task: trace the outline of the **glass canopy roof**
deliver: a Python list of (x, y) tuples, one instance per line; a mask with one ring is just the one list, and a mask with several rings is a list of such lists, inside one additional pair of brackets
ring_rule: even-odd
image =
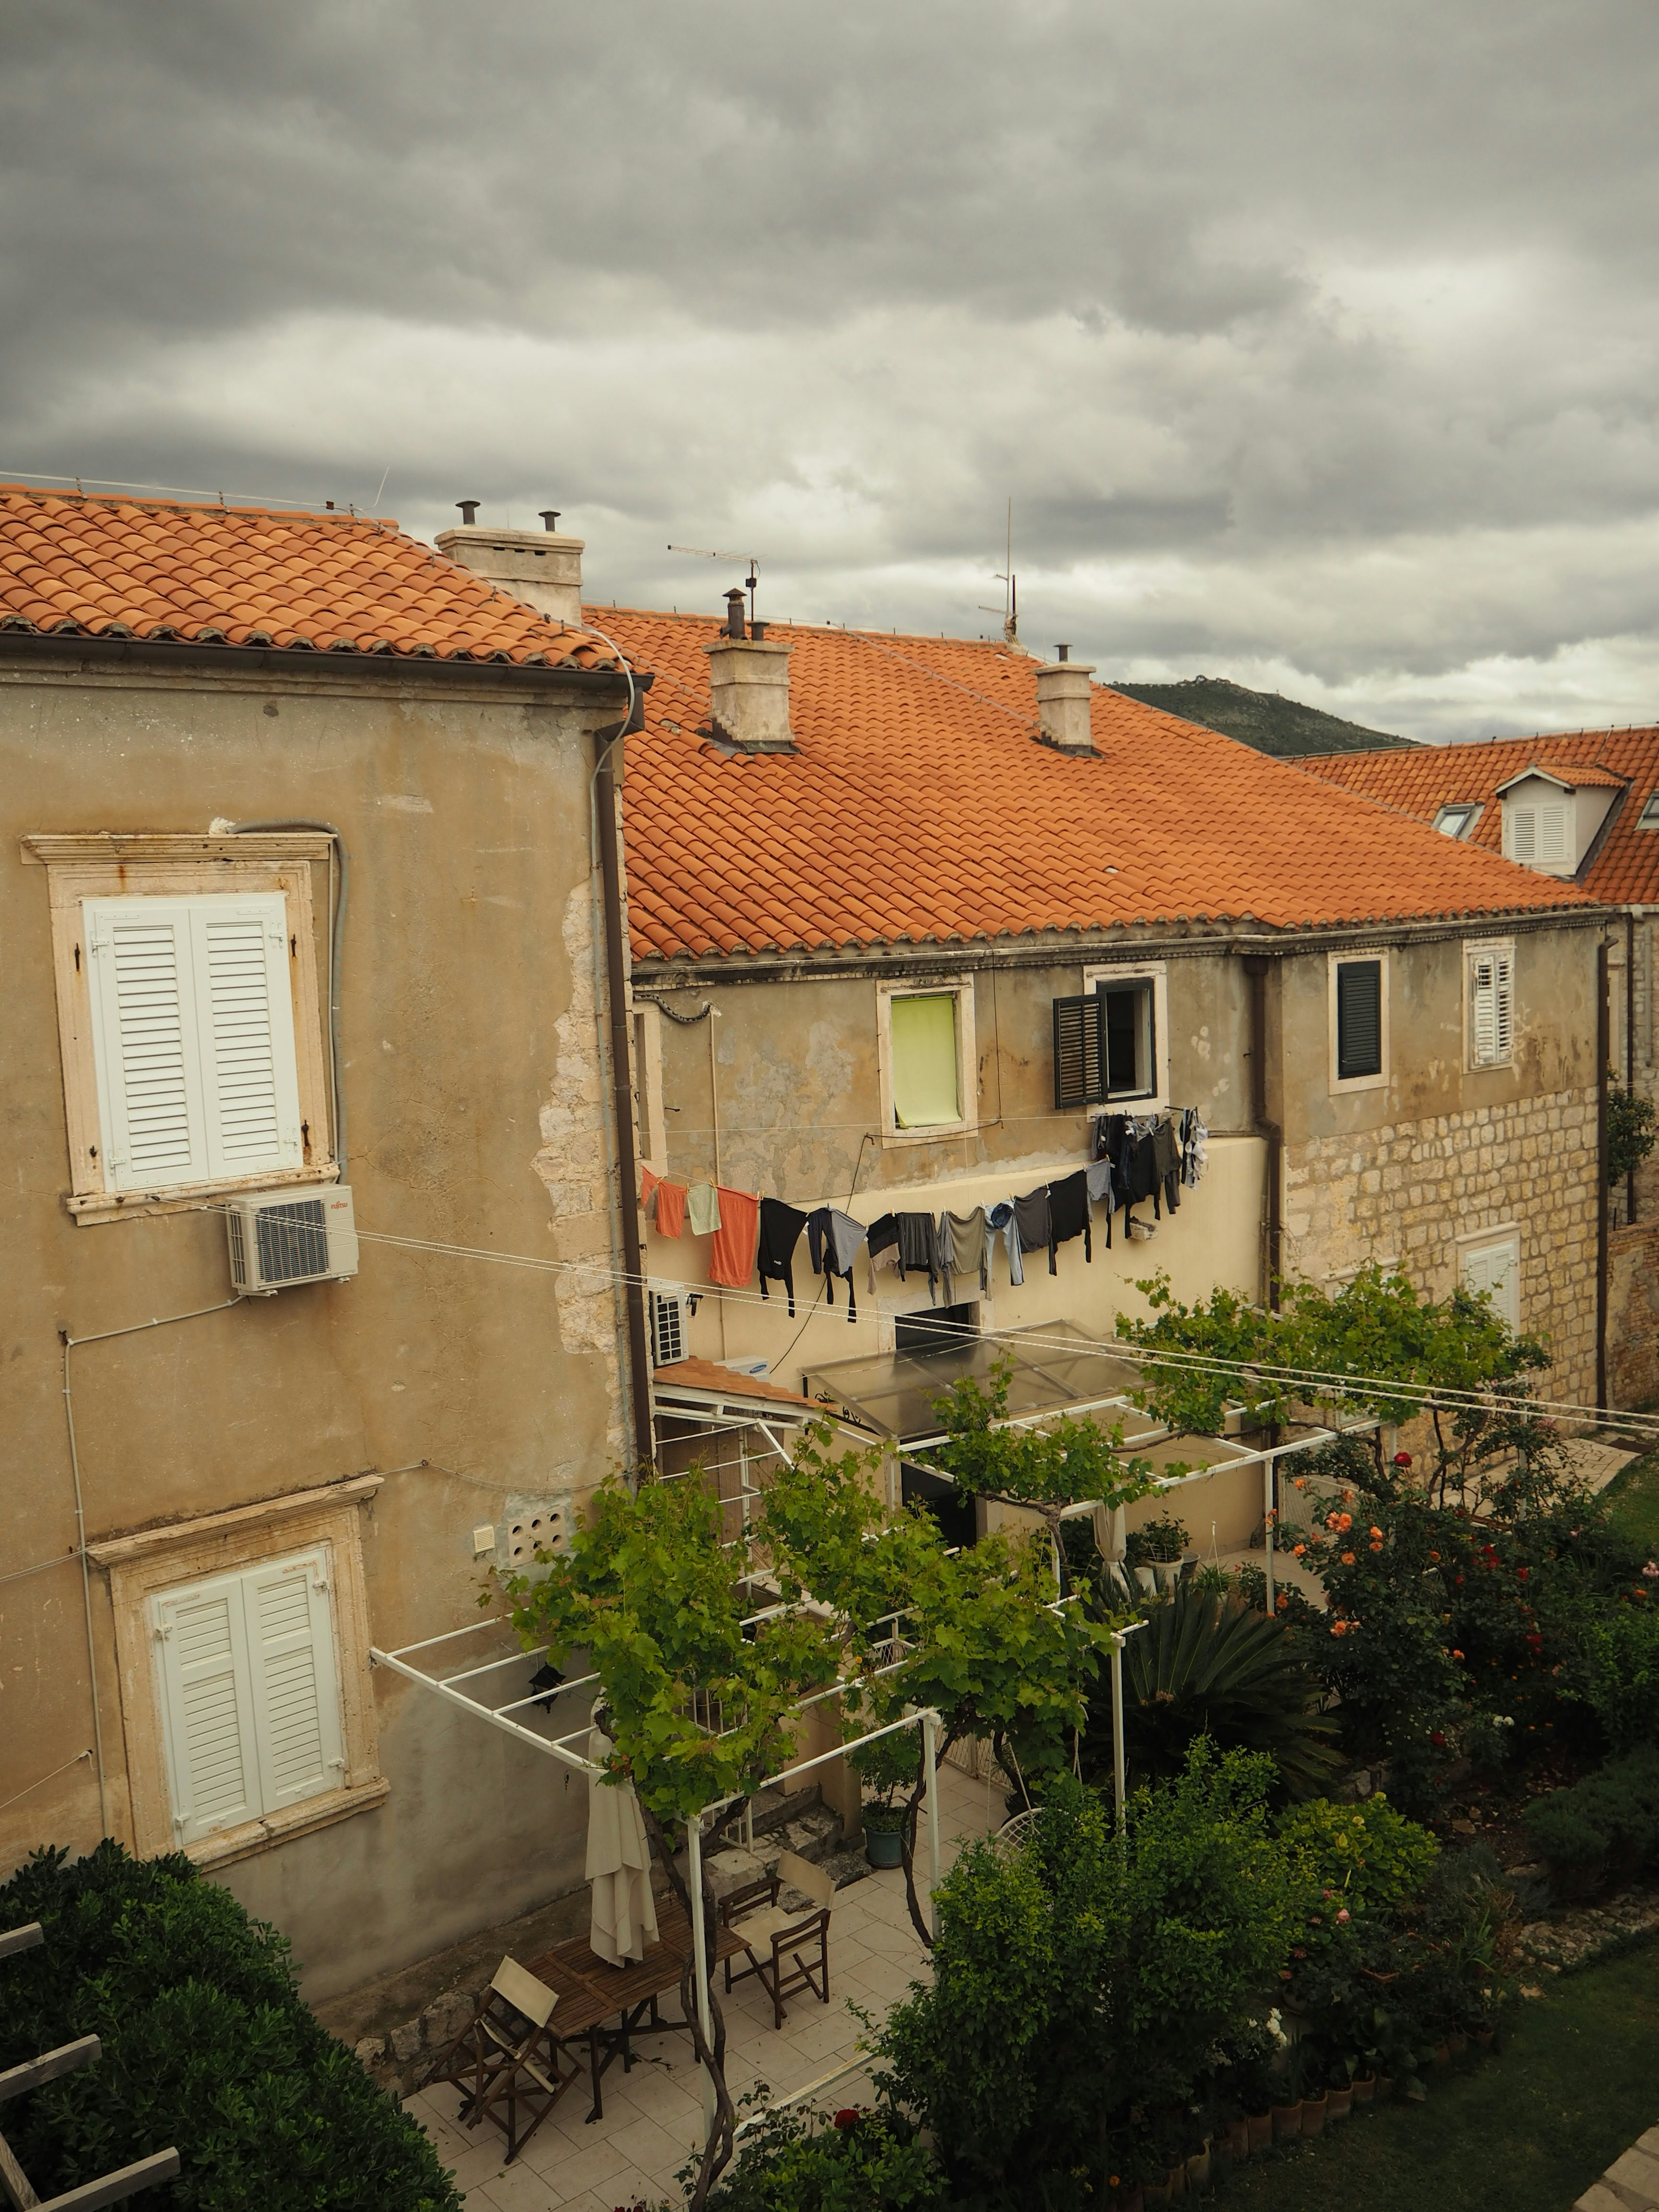
[[(1073, 1322), (1060, 1322), (992, 1338), (942, 1333), (939, 1347), (827, 1364), (806, 1370), (806, 1395), (907, 1443), (936, 1439), (942, 1432), (933, 1403), (957, 1380), (969, 1376), (988, 1382), (993, 1365), (1000, 1358), (1012, 1358), (1007, 1413), (1015, 1419), (1120, 1399), (1142, 1385), (1142, 1376), (1134, 1362), (1103, 1352)], [(1123, 1424), (1125, 1442), (1164, 1431), (1150, 1418), (1131, 1407), (1112, 1413)]]

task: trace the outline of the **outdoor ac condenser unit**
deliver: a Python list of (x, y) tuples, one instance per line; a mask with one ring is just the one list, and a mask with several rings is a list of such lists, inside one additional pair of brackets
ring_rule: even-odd
[(685, 1358), (685, 1301), (678, 1293), (653, 1290), (650, 1295), (651, 1346), (653, 1366), (664, 1366), (678, 1363)]
[(262, 1296), (307, 1283), (350, 1279), (358, 1270), (358, 1249), (351, 1189), (337, 1185), (323, 1188), (316, 1195), (297, 1198), (290, 1194), (252, 1195), (231, 1200), (227, 1212), (232, 1287), (240, 1295)]

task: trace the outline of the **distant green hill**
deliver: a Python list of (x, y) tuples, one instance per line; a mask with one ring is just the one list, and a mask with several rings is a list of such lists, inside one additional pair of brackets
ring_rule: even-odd
[(1200, 677), (1174, 684), (1115, 683), (1109, 686), (1125, 696), (1234, 738), (1265, 753), (1283, 758), (1328, 753), (1405, 748), (1413, 741), (1364, 727), (1278, 695), (1252, 691), (1227, 679)]

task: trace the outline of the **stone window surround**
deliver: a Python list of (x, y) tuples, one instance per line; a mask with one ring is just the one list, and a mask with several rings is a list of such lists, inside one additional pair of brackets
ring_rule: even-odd
[[(978, 1127), (977, 1054), (975, 1026), (975, 979), (972, 971), (928, 977), (918, 975), (902, 981), (877, 983), (878, 1052), (882, 1142), (884, 1146), (902, 1146), (972, 1133)], [(965, 1110), (956, 1121), (902, 1130), (896, 1124), (892, 1073), (892, 1051), (890, 1007), (894, 998), (945, 995), (955, 997), (958, 1102)]]
[[(64, 1203), (79, 1225), (198, 1209), (204, 1197), (229, 1193), (313, 1186), (337, 1181), (315, 953), (311, 864), (330, 859), (331, 840), (313, 833), (255, 833), (241, 837), (165, 833), (108, 833), (78, 836), (34, 835), (21, 839), (23, 861), (46, 867), (71, 1188)], [(154, 1194), (106, 1188), (100, 1150), (103, 1141), (92, 1036), (92, 1012), (82, 941), (82, 901), (91, 897), (237, 894), (283, 892), (293, 951), (290, 969), (301, 1116), (309, 1133), (310, 1161), (300, 1169), (166, 1188)]]
[[(1346, 947), (1328, 951), (1328, 1088), (1333, 1096), (1388, 1088), (1391, 1078), (1390, 999), (1391, 995), (1391, 952), (1387, 945)], [(1338, 969), (1343, 965), (1372, 961), (1380, 962), (1381, 1069), (1377, 1074), (1343, 1079), (1338, 1073)]]
[(1085, 965), (1083, 971), (1084, 996), (1093, 997), (1098, 985), (1114, 986), (1150, 982), (1152, 988), (1152, 1032), (1155, 1085), (1152, 1092), (1114, 1099), (1110, 1105), (1139, 1113), (1167, 1112), (1170, 1100), (1170, 1037), (1168, 962), (1161, 959)]
[(176, 1850), (149, 1600), (158, 1593), (295, 1552), (321, 1547), (327, 1553), (346, 1768), (343, 1785), (253, 1821), (222, 1831), (185, 1848), (185, 1855), (204, 1869), (225, 1865), (382, 1804), (390, 1787), (380, 1772), (376, 1721), (369, 1674), (370, 1639), (359, 1511), (385, 1479), (366, 1474), (340, 1482), (89, 1544), (88, 1557), (108, 1577), (120, 1688), (134, 1852), (143, 1857)]

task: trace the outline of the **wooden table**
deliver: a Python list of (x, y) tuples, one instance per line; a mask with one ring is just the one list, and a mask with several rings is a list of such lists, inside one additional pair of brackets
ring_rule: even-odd
[[(627, 2073), (632, 2066), (631, 2035), (690, 2031), (688, 2020), (662, 2017), (659, 2001), (668, 1990), (678, 1990), (692, 1949), (691, 1926), (677, 1899), (658, 1899), (659, 1941), (647, 1948), (642, 1960), (617, 1967), (596, 1956), (586, 1937), (574, 1938), (526, 1963), (528, 1970), (556, 1991), (559, 2001), (548, 2023), (548, 2034), (572, 2059), (584, 2054), (593, 2094), (589, 2124), (603, 2117), (601, 2075), (619, 2054)], [(719, 1929), (715, 1963), (742, 1950), (741, 1936), (724, 1925)]]

